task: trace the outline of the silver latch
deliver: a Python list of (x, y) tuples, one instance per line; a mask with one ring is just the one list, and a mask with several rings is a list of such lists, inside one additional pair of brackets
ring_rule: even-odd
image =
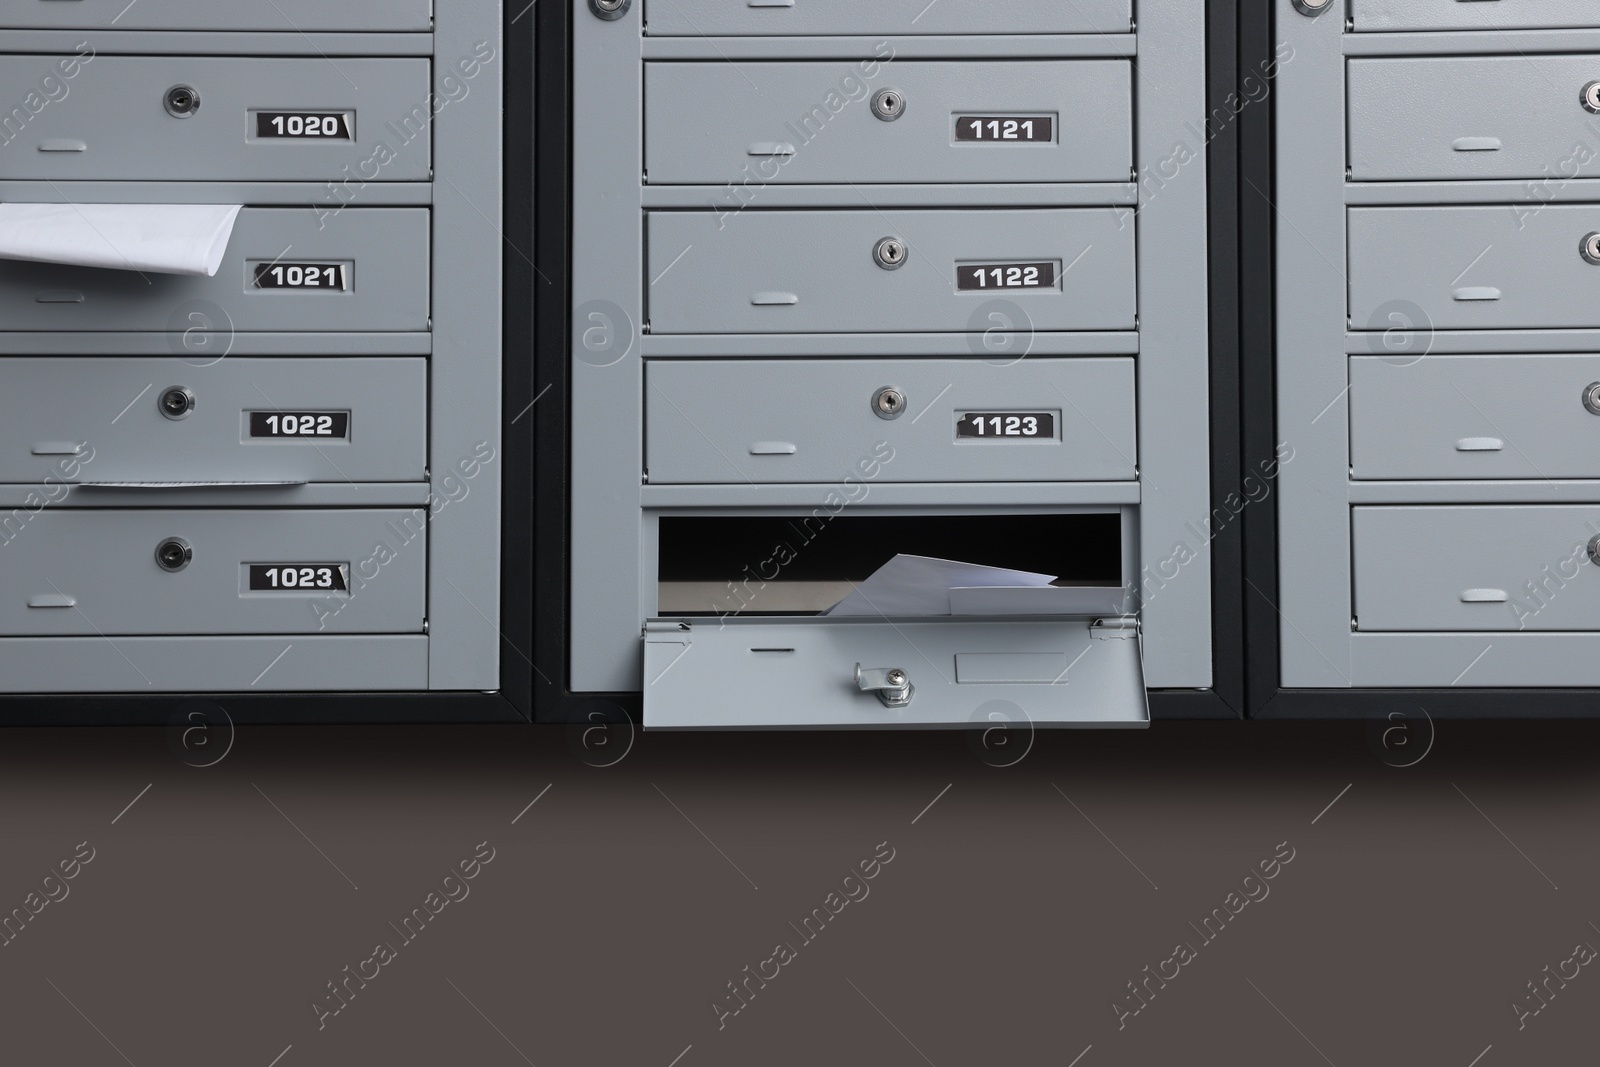
[(910, 703), (914, 690), (907, 673), (900, 667), (863, 669), (859, 661), (855, 668), (855, 679), (860, 691), (875, 693), (886, 707), (895, 708), (905, 707)]

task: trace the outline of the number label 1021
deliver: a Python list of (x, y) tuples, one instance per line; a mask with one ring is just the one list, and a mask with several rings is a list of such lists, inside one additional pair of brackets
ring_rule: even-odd
[(967, 412), (957, 419), (955, 436), (962, 440), (999, 441), (1012, 440), (1055, 440), (1055, 415), (1051, 412)]
[(344, 263), (321, 263), (262, 262), (254, 265), (254, 286), (258, 289), (283, 289), (337, 292), (347, 290), (349, 274)]

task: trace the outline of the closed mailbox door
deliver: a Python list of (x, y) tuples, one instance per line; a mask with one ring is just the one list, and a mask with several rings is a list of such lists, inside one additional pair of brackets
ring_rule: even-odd
[(296, 208), (247, 208), (239, 213), (223, 262), (215, 277), (183, 276), (0, 260), (0, 330), (166, 331), (174, 335), (174, 352), (183, 352), (182, 337), (187, 330), (232, 331), (423, 331), (429, 327), (430, 223), (426, 208), (347, 208), (325, 219), (308, 206)]
[(1350, 424), (1352, 474), (1359, 479), (1497, 479), (1600, 478), (1600, 355), (1430, 355), (1419, 360), (1364, 356), (1351, 358)]
[(861, 35), (1092, 33), (1128, 33), (1131, 28), (1130, 0), (1075, 0), (1069, 3), (1043, 3), (1038, 0), (944, 0), (930, 5), (924, 0), (765, 0), (644, 0), (649, 34), (665, 36), (766, 35)]
[[(50, 102), (5, 128), (6, 178), (44, 180), (199, 180), (347, 182), (428, 181), (431, 169), (430, 61), (418, 58), (273, 58), (178, 56), (98, 56), (94, 58), (0, 55), (0, 99), (20, 101), (39, 89), (44, 74)], [(72, 78), (51, 73), (60, 62), (77, 64)]]
[(1353, 27), (1358, 31), (1519, 29), (1600, 27), (1600, 12), (1590, 0), (1352, 0)]
[[(1127, 182), (1132, 160), (1131, 70), (1127, 60), (973, 62), (897, 62), (880, 67), (879, 77), (867, 80), (846, 62), (646, 64), (646, 155), (648, 180), (653, 184), (735, 184), (748, 191), (765, 183)], [(753, 94), (746, 79), (755, 79), (762, 91)]]
[(1600, 533), (1600, 506), (1421, 506), (1417, 507), (1358, 507), (1353, 509), (1355, 605), (1359, 631), (1580, 631), (1600, 629), (1600, 567), (1590, 557), (1588, 546)]
[(6, 358), (0, 390), (0, 482), (39, 483), (45, 480), (94, 484), (136, 481), (337, 482), (421, 481), (425, 479), (427, 428), (426, 360), (418, 358), (227, 358), (205, 367), (179, 359), (107, 358)]
[(427, 510), (91, 510), (48, 506), (0, 516), (7, 562), (0, 570), (0, 635), (47, 635), (404, 633), (422, 631), (425, 614), (426, 533)]
[(1600, 326), (1600, 262), (1591, 262), (1583, 253), (1591, 235), (1600, 234), (1600, 208), (1581, 205), (1540, 205), (1531, 201), (1526, 204), (1458, 207), (1356, 208), (1349, 211), (1351, 326), (1357, 330), (1383, 330), (1393, 325), (1387, 313), (1399, 300), (1412, 328), (1576, 328)]
[(728, 220), (712, 212), (651, 212), (648, 216), (649, 319), (653, 333), (979, 332), (1004, 319), (1005, 328), (1044, 330), (1131, 330), (1135, 321), (1134, 228), (1131, 213), (1108, 208), (1048, 210), (856, 211), (746, 211)]
[[(1532, 179), (1569, 180), (1594, 176), (1600, 145), (1592, 136), (1597, 116), (1583, 105), (1585, 88), (1600, 79), (1594, 58), (1587, 56), (1479, 56), (1452, 58), (1358, 59), (1348, 63), (1350, 166), (1355, 180)], [(1457, 6), (1496, 6), (1476, 2)]]
[(0, 28), (39, 28), (129, 30), (279, 31), (289, 33), (324, 31), (428, 31), (431, 27), (431, 0), (368, 0), (358, 3), (323, 0), (227, 0), (221, 4), (188, 0), (82, 0), (7, 0), (5, 12), (0, 13)]
[(1130, 358), (1030, 359), (1004, 366), (974, 361), (889, 360), (658, 361), (649, 365), (647, 377), (647, 465), (650, 483), (834, 483), (848, 476), (892, 482), (1132, 480), (1135, 476), (1134, 361)]

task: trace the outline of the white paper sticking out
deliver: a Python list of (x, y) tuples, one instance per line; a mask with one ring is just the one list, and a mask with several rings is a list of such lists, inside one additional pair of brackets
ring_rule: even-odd
[(0, 258), (165, 274), (214, 276), (220, 267), (240, 205), (4, 204), (0, 206)]
[(916, 555), (899, 554), (859, 584), (854, 591), (824, 614), (835, 616), (922, 616), (951, 614), (951, 589), (958, 587), (1048, 587), (1055, 575), (1010, 570)]
[(1010, 587), (950, 588), (949, 593), (950, 613), (954, 615), (1031, 615), (1116, 616), (1126, 612), (1127, 593), (1122, 587), (1046, 586), (1042, 587)]

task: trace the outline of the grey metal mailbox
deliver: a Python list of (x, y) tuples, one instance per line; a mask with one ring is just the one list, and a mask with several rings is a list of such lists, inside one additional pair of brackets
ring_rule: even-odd
[[(553, 714), (586, 721), (604, 702), (642, 699), (646, 728), (941, 727), (984, 725), (1141, 726), (1150, 690), (1209, 695), (1213, 672), (1207, 237), (1206, 5), (1195, 0), (1143, 0), (1136, 28), (1126, 0), (1050, 4), (960, 0), (860, 3), (839, 0), (565, 0), (572, 27), (570, 381), (566, 535), (567, 630), (556, 684), (572, 702)], [(917, 555), (1049, 576), (1031, 589), (910, 581), (880, 603), (868, 578), (880, 567)]]
[[(509, 42), (510, 15), (494, 0), (10, 0), (0, 18), (0, 200), (8, 209), (7, 251), (33, 259), (0, 259), (0, 695), (0, 717), (114, 707), (131, 722), (166, 722), (188, 693), (233, 705), (233, 694), (299, 693), (294, 702), (239, 701), (230, 714), (277, 718), (527, 719), (527, 684), (504, 642), (523, 645), (525, 591), (509, 588), (501, 566), (506, 474), (523, 453), (504, 431), (508, 380), (522, 387), (521, 361), (502, 359), (503, 250), (530, 244), (505, 221), (503, 147), (509, 121), (528, 122), (532, 102), (507, 102), (503, 89), (511, 65), (532, 62), (527, 22)], [(214, 275), (157, 272), (144, 252), (173, 237), (173, 205), (239, 207)], [(17, 205), (71, 205), (17, 225)], [(87, 247), (91, 227), (123, 260)]]

